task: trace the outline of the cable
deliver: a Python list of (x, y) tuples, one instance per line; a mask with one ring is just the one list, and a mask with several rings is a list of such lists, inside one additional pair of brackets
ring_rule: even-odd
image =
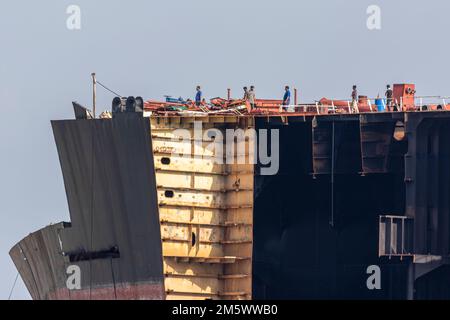
[[(61, 229), (56, 229), (58, 240), (60, 244), (60, 250), (61, 250), (60, 254), (63, 256), (65, 255), (63, 251), (63, 246), (61, 238), (61, 232), (60, 234)], [(67, 271), (69, 265), (68, 264), (66, 259), (63, 259), (64, 263), (63, 261), (64, 266), (64, 270)], [(71, 291), (73, 290), (67, 290), (69, 298), (69, 300), (73, 300), (71, 298)], [(66, 289), (67, 287), (67, 282), (66, 284)]]
[(95, 82), (105, 89), (110, 92), (117, 96), (117, 97), (122, 98), (123, 96), (118, 94), (118, 93), (115, 92), (104, 85), (99, 81), (98, 80)]
[[(34, 274), (33, 270), (30, 263), (25, 255), (23, 248), (22, 248), (20, 243), (19, 242), (18, 246), (20, 250), (20, 252), (24, 260), (27, 264), (31, 275), (33, 280), (37, 296), (40, 296), (37, 283), (36, 278)], [(19, 274), (21, 270), (22, 269), (19, 269)]]
[(8, 299), (9, 300), (11, 300), (12, 295), (18, 279), (19, 273), (18, 271), (14, 281), (13, 285), (10, 291), (10, 293)]
[(113, 261), (111, 256), (110, 260), (111, 270), (113, 285), (115, 300), (117, 300), (117, 299), (116, 282), (115, 277), (113, 265)]

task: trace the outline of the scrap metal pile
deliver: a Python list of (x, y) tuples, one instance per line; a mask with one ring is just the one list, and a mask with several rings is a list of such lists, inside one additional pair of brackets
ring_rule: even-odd
[(205, 101), (197, 105), (194, 101), (189, 100), (185, 101), (181, 98), (175, 99), (167, 96), (165, 102), (151, 100), (144, 102), (144, 111), (157, 115), (164, 115), (168, 116), (173, 115), (201, 115), (224, 114), (240, 115), (251, 114), (263, 114), (267, 113), (278, 112), (279, 108), (282, 103), (282, 100), (257, 100), (253, 109), (248, 101), (243, 99), (224, 99), (219, 97), (211, 99), (209, 103)]

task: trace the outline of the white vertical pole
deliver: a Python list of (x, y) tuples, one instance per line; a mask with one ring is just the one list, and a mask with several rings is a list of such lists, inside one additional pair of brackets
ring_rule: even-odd
[(91, 75), (93, 80), (93, 114), (94, 120), (96, 117), (96, 82), (96, 73), (92, 73)]

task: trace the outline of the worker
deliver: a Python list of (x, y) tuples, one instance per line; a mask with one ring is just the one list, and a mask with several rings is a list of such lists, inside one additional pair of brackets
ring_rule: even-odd
[(387, 108), (388, 111), (392, 111), (393, 103), (393, 90), (392, 90), (390, 85), (387, 85), (387, 89), (385, 94), (386, 98), (386, 102)]
[(284, 106), (288, 106), (290, 105), (290, 101), (291, 95), (289, 86), (285, 86), (285, 93), (283, 99), (283, 104)]
[(250, 104), (252, 110), (255, 109), (256, 105), (255, 104), (256, 97), (255, 99), (255, 88), (256, 87), (252, 86), (251, 85), (250, 90), (248, 93), (248, 100)]
[(358, 100), (358, 95), (357, 86), (355, 85), (354, 84), (351, 96), (352, 98), (352, 107), (356, 109), (357, 108)]
[(243, 100), (247, 101), (248, 99), (248, 89), (247, 87), (243, 87), (244, 94), (243, 99)]
[(201, 105), (202, 97), (201, 87), (199, 86), (197, 86), (196, 89), (197, 92), (195, 98), (195, 102), (196, 106), (200, 106)]

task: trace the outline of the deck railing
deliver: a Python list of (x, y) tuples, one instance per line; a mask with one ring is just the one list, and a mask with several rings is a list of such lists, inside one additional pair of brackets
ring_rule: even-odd
[[(279, 112), (292, 113), (303, 113), (326, 114), (344, 113), (351, 114), (366, 112), (401, 112), (405, 111), (405, 104), (403, 98), (397, 99), (392, 99), (392, 103), (388, 106), (386, 98), (367, 98), (362, 101), (342, 100), (329, 100), (325, 103), (317, 100), (314, 104), (280, 105), (279, 108)], [(417, 111), (430, 111), (433, 105), (437, 111), (445, 111), (450, 105), (446, 102), (450, 101), (450, 97), (436, 96), (419, 96), (414, 98), (414, 103), (406, 106), (410, 111), (412, 106)], [(379, 108), (381, 105), (381, 111)]]

